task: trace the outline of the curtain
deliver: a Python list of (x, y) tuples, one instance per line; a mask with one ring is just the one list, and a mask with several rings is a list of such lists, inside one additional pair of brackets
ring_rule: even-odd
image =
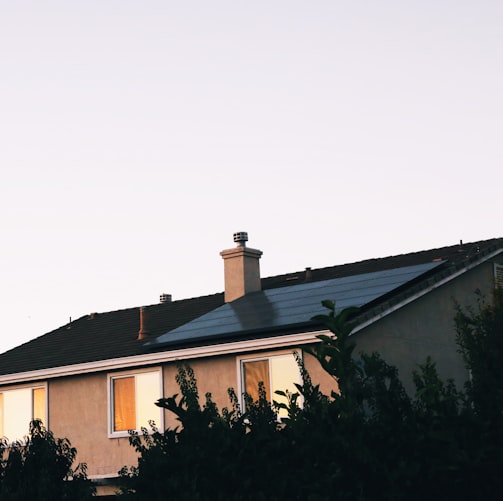
[(124, 431), (136, 429), (135, 394), (135, 381), (134, 377), (125, 377), (123, 378), (117, 378), (113, 380), (113, 404), (114, 414), (113, 418), (114, 422), (114, 431)]
[(243, 363), (245, 391), (252, 397), (254, 401), (258, 400), (258, 388), (259, 382), (263, 382), (268, 398), (271, 399), (270, 389), (269, 360), (248, 361)]
[(45, 388), (35, 388), (33, 391), (33, 419), (40, 419), (45, 425), (47, 424), (46, 417), (46, 403)]

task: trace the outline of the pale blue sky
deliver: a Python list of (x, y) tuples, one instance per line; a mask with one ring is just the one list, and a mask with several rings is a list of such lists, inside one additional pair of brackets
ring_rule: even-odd
[(154, 303), (163, 291), (177, 299), (223, 291), (223, 266), (218, 252), (233, 245), (232, 232), (249, 231), (249, 245), (265, 251), (261, 263), (263, 276), (424, 249), (499, 236), (503, 171), (503, 2), (486, 0), (224, 1), (16, 1), (0, 0), (0, 301), (2, 317), (1, 352), (86, 314)]

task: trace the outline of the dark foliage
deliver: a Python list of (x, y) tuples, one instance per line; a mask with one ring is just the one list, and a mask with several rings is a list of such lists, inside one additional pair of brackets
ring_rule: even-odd
[(94, 488), (87, 477), (85, 464), (78, 464), (74, 470), (72, 468), (77, 452), (66, 438), (55, 438), (51, 432), (45, 429), (40, 421), (36, 420), (30, 423), (29, 434), (23, 442), (17, 442), (10, 444), (5, 440), (0, 441), (0, 501), (59, 501), (68, 500), (83, 501), (91, 498), (94, 493)]
[[(503, 477), (500, 473), (503, 462), (503, 375), (498, 369), (503, 353), (503, 310), (499, 301), (493, 306), (481, 302), (475, 311), (457, 309), (456, 320), (460, 350), (473, 377), (463, 392), (456, 389), (453, 383), (440, 380), (433, 362), (429, 358), (414, 375), (417, 392), (414, 399), (407, 395), (398, 377), (396, 368), (390, 366), (377, 354), (354, 356), (354, 344), (350, 336), (352, 309), (337, 313), (332, 302), (324, 302), (329, 314), (319, 317), (335, 335), (319, 337), (321, 341), (310, 352), (337, 382), (339, 391), (326, 396), (312, 382), (299, 356), (298, 360), (303, 379), (296, 395), (278, 392), (289, 399), (287, 403), (269, 405), (262, 387), (256, 403), (246, 396), (246, 412), (239, 408), (237, 395), (229, 389), (231, 406), (219, 412), (208, 393), (201, 407), (194, 373), (189, 366), (180, 367), (177, 379), (182, 395), (159, 400), (157, 404), (176, 414), (181, 426), (164, 432), (132, 434), (130, 440), (140, 455), (137, 467), (122, 470), (122, 495), (136, 500), (224, 500), (415, 500), (451, 498), (461, 500), (500, 499), (503, 491)], [(279, 421), (276, 414), (279, 407), (288, 411), (288, 418)]]

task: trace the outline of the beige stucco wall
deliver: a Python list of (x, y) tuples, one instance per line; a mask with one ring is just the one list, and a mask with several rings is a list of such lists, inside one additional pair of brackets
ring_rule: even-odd
[(413, 394), (412, 373), (429, 355), (436, 363), (441, 379), (453, 378), (460, 389), (468, 376), (461, 357), (457, 351), (455, 340), (454, 315), (455, 315), (454, 300), (464, 307), (476, 304), (477, 297), (474, 291), (478, 290), (489, 299), (492, 299), (493, 285), (493, 264), (488, 262), (466, 273), (410, 303), (353, 335), (357, 345), (356, 351), (370, 353), (377, 350), (388, 363), (398, 368), (400, 377), (406, 384), (407, 391)]
[[(114, 476), (123, 465), (136, 465), (136, 455), (127, 438), (108, 438), (107, 391), (107, 372), (50, 380), (48, 385), (49, 419), (49, 426), (56, 436), (67, 437), (78, 452), (78, 461), (87, 463), (89, 476)], [(203, 404), (206, 392), (210, 392), (219, 409), (230, 406), (227, 389), (231, 387), (238, 391), (238, 370), (237, 357), (232, 355), (195, 359), (190, 362), (197, 379), (201, 405)], [(163, 376), (164, 396), (168, 397), (180, 392), (175, 380), (178, 365), (171, 363), (163, 365)], [(319, 367), (316, 361), (311, 356), (305, 356), (305, 362), (312, 376), (314, 382), (323, 382), (325, 388), (329, 393), (332, 381)], [(173, 427), (179, 424), (171, 412), (165, 411), (165, 426)]]
[[(205, 401), (205, 395), (208, 391), (212, 395), (212, 399), (217, 405), (220, 410), (224, 407), (229, 406), (229, 402), (227, 390), (230, 386), (236, 388), (237, 382), (236, 356), (219, 356), (217, 357), (196, 359), (189, 362), (195, 374), (197, 380), (198, 390), (201, 406)], [(175, 393), (180, 395), (180, 391), (176, 383), (175, 379), (177, 372), (177, 364), (166, 364), (164, 367), (164, 390), (165, 396), (173, 396)], [(172, 427), (178, 424), (174, 416), (171, 412), (165, 411), (165, 425)]]
[(49, 425), (55, 436), (64, 436), (70, 439), (73, 446), (77, 448), (78, 454), (77, 460), (88, 464), (88, 475), (115, 475), (121, 467), (127, 464), (134, 464), (136, 455), (127, 438), (108, 438), (107, 403), (107, 373), (99, 373), (58, 379), (49, 381)]
[[(233, 388), (237, 395), (239, 391), (238, 354), (217, 357), (196, 359), (189, 362), (194, 371), (197, 381), (200, 400), (201, 405), (205, 400), (205, 395), (208, 391), (220, 411), (225, 407), (230, 408), (230, 402), (227, 389)], [(332, 389), (336, 387), (333, 379), (326, 373), (312, 356), (305, 354), (303, 356), (305, 365), (309, 372), (314, 384), (320, 384), (321, 389), (329, 394)], [(175, 393), (180, 393), (175, 381), (177, 368), (175, 364), (164, 365), (164, 390), (166, 396), (171, 396)], [(165, 425), (170, 426), (176, 426), (177, 422), (172, 413), (166, 411), (165, 416)], [(259, 351), (246, 354), (246, 358), (261, 354), (285, 353), (285, 350), (268, 351), (264, 352)], [(302, 352), (301, 348), (296, 351)]]

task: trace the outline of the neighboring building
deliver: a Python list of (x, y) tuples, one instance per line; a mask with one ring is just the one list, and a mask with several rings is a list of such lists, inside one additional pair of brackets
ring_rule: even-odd
[[(100, 494), (113, 494), (114, 479), (122, 466), (136, 464), (135, 452), (128, 443), (127, 429), (137, 429), (153, 419), (161, 428), (173, 422), (170, 415), (153, 404), (157, 399), (178, 392), (175, 382), (177, 362), (186, 361), (194, 368), (201, 395), (210, 391), (219, 408), (228, 405), (227, 388), (232, 386), (240, 394), (255, 387), (260, 379), (265, 381), (271, 390), (289, 388), (300, 378), (292, 352), (316, 341), (316, 335), (327, 332), (310, 318), (325, 311), (320, 302), (325, 299), (335, 300), (338, 307), (357, 306), (361, 308), (354, 334), (358, 351), (379, 351), (387, 362), (397, 366), (410, 390), (410, 373), (430, 354), (437, 363), (440, 374), (462, 384), (467, 375), (456, 347), (453, 321), (455, 300), (463, 306), (475, 303), (477, 292), (491, 299), (494, 288), (503, 282), (503, 238), (312, 270), (261, 279), (259, 268), (260, 251), (246, 247), (246, 233), (235, 234), (236, 247), (222, 252), (225, 272), (225, 293), (175, 301), (163, 294), (160, 304), (104, 313), (92, 313), (5, 353), (0, 356), (0, 434), (12, 440), (25, 435), (30, 418), (39, 417), (58, 436), (68, 437), (77, 449), (79, 461), (88, 462), (88, 474), (96, 481)], [(328, 392), (333, 382), (309, 355), (302, 355), (313, 380)]]

